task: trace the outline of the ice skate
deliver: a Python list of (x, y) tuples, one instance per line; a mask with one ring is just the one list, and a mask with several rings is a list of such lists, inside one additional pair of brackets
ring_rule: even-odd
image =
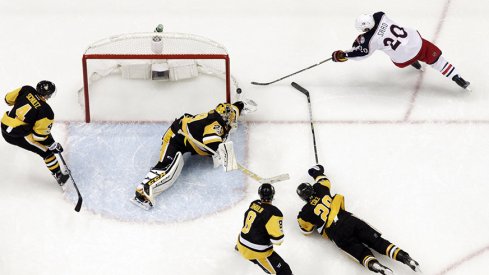
[(377, 273), (379, 273), (385, 275), (393, 275), (393, 271), (387, 267), (385, 266), (384, 266), (377, 261), (376, 261), (372, 263), (369, 269), (374, 272)]
[(143, 189), (137, 189), (135, 193), (135, 197), (130, 200), (132, 203), (148, 211), (149, 210), (153, 208), (153, 205), (149, 199), (144, 193)]
[(416, 69), (420, 71), (424, 71), (424, 69), (419, 62), (420, 61), (416, 61), (410, 65), (412, 66)]
[(461, 77), (458, 75), (456, 75), (451, 79), (455, 82), (461, 87), (466, 90), (470, 91), (472, 90), (468, 87), (470, 84), (471, 83), (465, 80)]
[(64, 174), (60, 171), (56, 172), (53, 175), (58, 183), (62, 188), (64, 191), (65, 189), (65, 184), (69, 178), (71, 176), (68, 174)]
[(409, 254), (403, 251), (400, 251), (397, 256), (397, 259), (401, 262), (405, 264), (410, 267), (414, 272), (419, 271), (419, 264), (409, 256)]

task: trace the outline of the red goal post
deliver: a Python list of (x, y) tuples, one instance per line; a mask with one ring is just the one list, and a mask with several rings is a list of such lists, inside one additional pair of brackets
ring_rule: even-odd
[[(230, 73), (230, 61), (229, 56), (224, 46), (216, 42), (198, 35), (178, 33), (132, 33), (113, 36), (96, 42), (89, 46), (82, 57), (83, 75), (83, 92), (85, 112), (85, 122), (91, 122), (89, 92), (90, 86), (94, 81), (114, 72), (119, 72), (127, 78), (173, 81), (195, 77), (199, 74), (213, 75), (225, 80), (226, 102), (231, 102), (231, 85), (238, 89), (238, 84)], [(102, 65), (91, 66), (91, 62), (104, 61)]]

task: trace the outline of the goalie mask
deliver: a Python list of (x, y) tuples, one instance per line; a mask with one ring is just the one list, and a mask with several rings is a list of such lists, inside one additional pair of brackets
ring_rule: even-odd
[(259, 187), (258, 192), (259, 195), (261, 200), (265, 202), (271, 202), (273, 199), (275, 192), (274, 188), (271, 184), (267, 183), (264, 183)]
[(315, 194), (313, 187), (308, 183), (301, 183), (297, 188), (297, 190), (296, 191), (300, 198), (307, 202), (309, 202)]
[(236, 129), (237, 127), (237, 121), (239, 114), (239, 109), (235, 106), (233, 104), (227, 103), (220, 103), (215, 109), (216, 112), (220, 114), (224, 121), (225, 121), (227, 130)]

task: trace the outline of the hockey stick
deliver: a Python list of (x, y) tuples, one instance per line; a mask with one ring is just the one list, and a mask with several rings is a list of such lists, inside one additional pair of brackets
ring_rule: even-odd
[(332, 60), (332, 58), (328, 58), (328, 59), (321, 61), (320, 62), (303, 69), (288, 75), (270, 82), (251, 82), (251, 84), (256, 85), (268, 85), (279, 81), (294, 75), (310, 69), (317, 66), (322, 64), (328, 61)]
[(294, 82), (292, 82), (291, 85), (306, 96), (308, 101), (308, 106), (310, 119), (310, 123), (312, 132), (313, 142), (315, 157), (316, 163), (319, 164), (318, 157), (316, 142), (315, 133), (314, 128), (312, 114), (312, 109), (309, 91), (304, 88), (298, 84)]
[[(260, 183), (273, 183), (281, 181), (287, 180), (290, 178), (289, 174), (281, 174), (277, 176), (269, 178), (263, 178), (259, 176), (240, 164), (241, 163), (237, 163), (239, 170), (241, 171), (248, 176), (257, 181)], [(217, 152), (207, 146), (206, 145), (185, 133), (181, 130), (179, 130), (178, 133), (184, 136), (188, 139), (194, 142), (208, 151), (215, 155)]]
[(67, 171), (74, 186), (78, 196), (78, 200), (74, 210), (77, 212), (79, 212), (81, 208), (82, 204), (82, 197), (76, 184), (72, 176), (71, 172), (66, 163), (61, 153), (57, 153), (61, 161), (65, 167)]

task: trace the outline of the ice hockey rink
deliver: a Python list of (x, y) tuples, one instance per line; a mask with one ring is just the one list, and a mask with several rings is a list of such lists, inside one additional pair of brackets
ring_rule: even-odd
[[(112, 207), (124, 214), (123, 202), (114, 198), (110, 187), (96, 193), (93, 187), (85, 184), (90, 165), (103, 164), (108, 175), (131, 172), (131, 164), (140, 171), (136, 181), (120, 183), (135, 187), (158, 156), (158, 143), (169, 122), (186, 112), (196, 113), (208, 111), (224, 99), (221, 80), (173, 82), (170, 93), (164, 89), (156, 91), (151, 83), (134, 86), (123, 81), (102, 82), (92, 99), (95, 115), (94, 124), (85, 125), (77, 91), (82, 85), (81, 55), (90, 43), (115, 34), (152, 31), (158, 23), (163, 23), (166, 31), (198, 34), (224, 44), (230, 54), (231, 70), (247, 97), (258, 102), (258, 111), (243, 118), (241, 138), (236, 143), (240, 160), (251, 170), (265, 177), (289, 172), (291, 180), (277, 183), (274, 203), (284, 214), (284, 243), (275, 249), (289, 264), (295, 274), (372, 274), (330, 242), (317, 236), (302, 236), (295, 218), (303, 204), (295, 192), (297, 185), (311, 180), (306, 171), (315, 163), (306, 97), (290, 86), (292, 80), (310, 90), (319, 160), (325, 167), (334, 192), (344, 194), (347, 209), (382, 232), (384, 237), (404, 249), (419, 263), (424, 275), (488, 275), (489, 247), (489, 218), (487, 198), (489, 194), (489, 82), (486, 25), (489, 6), (485, 1), (436, 0), (428, 1), (294, 1), (290, 0), (250, 1), (220, 0), (192, 1), (58, 1), (1, 0), (0, 5), (0, 88), (2, 95), (20, 86), (48, 79), (57, 84), (57, 95), (48, 101), (57, 115), (53, 134), (65, 147), (64, 153), (87, 204), (76, 214), (72, 197), (63, 194), (39, 157), (0, 141), (0, 275), (151, 274), (179, 275), (264, 274), (259, 267), (243, 259), (233, 249), (247, 205), (257, 197), (258, 182), (235, 174), (230, 178), (218, 169), (203, 179), (199, 174), (213, 167), (192, 166), (193, 159), (187, 162), (185, 174), (197, 179), (198, 185), (192, 186), (192, 180), (178, 182), (157, 200), (161, 206), (176, 202), (178, 206), (134, 222), (103, 211)], [(358, 33), (352, 25), (358, 14), (383, 11), (400, 24), (417, 28), (422, 36), (438, 45), (445, 56), (471, 84), (473, 90), (470, 94), (429, 67), (421, 73), (411, 68), (397, 69), (384, 53), (378, 52), (365, 61), (338, 63), (329, 62), (269, 86), (252, 86), (251, 81), (267, 82), (309, 66), (330, 57), (332, 51), (349, 48)], [(97, 140), (83, 144), (82, 136), (66, 130), (72, 126), (122, 125), (115, 120), (138, 121), (120, 140), (120, 153), (108, 154)], [(146, 140), (131, 140), (153, 158), (135, 160), (124, 144), (136, 134)], [(379, 261), (400, 275), (415, 274), (408, 267), (376, 253)], [(210, 200), (204, 201), (195, 199), (208, 187)], [(148, 123), (161, 123), (161, 131), (147, 130)], [(117, 181), (102, 181), (97, 186), (120, 186)], [(159, 214), (172, 216), (173, 220), (155, 221)], [(95, 193), (105, 204), (96, 205)], [(9, 109), (6, 104), (0, 104), (2, 113)], [(192, 209), (209, 210), (197, 214)], [(226, 190), (225, 184), (238, 184)], [(82, 152), (84, 157), (75, 163)]]

